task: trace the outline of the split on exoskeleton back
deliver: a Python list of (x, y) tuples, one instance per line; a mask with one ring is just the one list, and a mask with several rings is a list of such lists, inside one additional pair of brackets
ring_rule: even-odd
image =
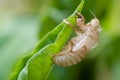
[[(60, 66), (67, 67), (67, 66), (71, 66), (78, 63), (79, 62), (87, 55), (88, 51), (92, 50), (93, 48), (97, 46), (99, 39), (99, 32), (101, 31), (100, 29), (99, 20), (96, 18), (91, 20), (89, 23), (85, 24), (85, 20), (83, 16), (79, 13), (76, 13), (77, 17), (78, 16), (76, 20), (76, 26), (77, 26), (79, 30), (75, 29), (75, 31), (77, 35), (77, 36), (74, 37), (69, 40), (67, 44), (62, 50), (62, 51), (55, 55), (54, 56), (52, 59), (54, 63)], [(64, 23), (65, 23), (71, 27), (72, 27), (71, 23), (65, 20), (64, 19)]]

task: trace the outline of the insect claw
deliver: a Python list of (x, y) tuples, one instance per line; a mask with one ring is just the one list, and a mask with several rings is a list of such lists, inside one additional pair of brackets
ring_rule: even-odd
[(62, 21), (73, 29), (74, 27), (70, 22), (65, 19)]
[(69, 22), (65, 19), (63, 19), (63, 22), (67, 24), (70, 24), (70, 22)]

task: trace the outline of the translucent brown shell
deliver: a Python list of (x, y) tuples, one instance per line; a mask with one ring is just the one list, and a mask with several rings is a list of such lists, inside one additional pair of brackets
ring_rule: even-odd
[[(85, 22), (84, 18), (81, 14), (77, 13), (78, 17), (76, 20), (76, 25), (78, 26), (75, 30), (76, 34), (78, 35), (74, 37), (69, 40), (67, 44), (62, 50), (62, 51), (53, 56), (52, 60), (53, 60), (54, 63), (60, 66), (67, 67), (67, 66), (71, 66), (80, 62), (87, 54), (87, 53), (98, 45), (99, 37), (99, 33), (101, 30), (99, 23), (99, 20), (95, 18), (96, 19), (92, 19), (89, 23), (85, 24), (83, 23)], [(63, 21), (67, 24), (70, 25), (70, 23), (66, 21)], [(71, 25), (70, 27), (72, 27)]]

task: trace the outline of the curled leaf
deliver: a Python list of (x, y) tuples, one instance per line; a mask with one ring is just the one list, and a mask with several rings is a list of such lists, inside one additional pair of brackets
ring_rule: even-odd
[[(66, 24), (62, 22), (63, 23), (61, 23), (54, 29), (50, 32), (41, 40), (33, 51), (29, 56), (25, 57), (24, 56), (24, 60), (22, 59), (18, 64), (17, 68), (13, 71), (13, 75), (10, 78), (10, 80), (17, 80), (15, 79), (22, 80), (45, 80), (47, 77), (49, 72), (52, 67), (53, 63), (51, 59), (52, 59), (53, 55), (56, 54), (61, 51), (61, 50), (64, 46), (70, 37), (71, 33), (72, 33), (73, 29), (71, 28)], [(76, 23), (76, 21), (75, 16), (76, 16), (75, 12), (81, 12), (84, 2), (83, 0), (82, 0), (81, 4), (78, 7), (73, 14), (69, 17), (67, 19), (71, 24), (75, 25)]]

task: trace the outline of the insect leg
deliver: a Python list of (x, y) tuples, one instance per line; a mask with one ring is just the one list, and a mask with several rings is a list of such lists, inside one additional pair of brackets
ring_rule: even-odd
[(74, 27), (70, 22), (65, 19), (62, 21), (69, 26), (73, 29), (74, 29)]
[(66, 54), (67, 54), (71, 51), (72, 45), (73, 44), (69, 41), (67, 45), (63, 48), (61, 52), (54, 55), (53, 56), (52, 60), (54, 60), (52, 61), (58, 65), (63, 66), (70, 64), (70, 63), (66, 61)]

